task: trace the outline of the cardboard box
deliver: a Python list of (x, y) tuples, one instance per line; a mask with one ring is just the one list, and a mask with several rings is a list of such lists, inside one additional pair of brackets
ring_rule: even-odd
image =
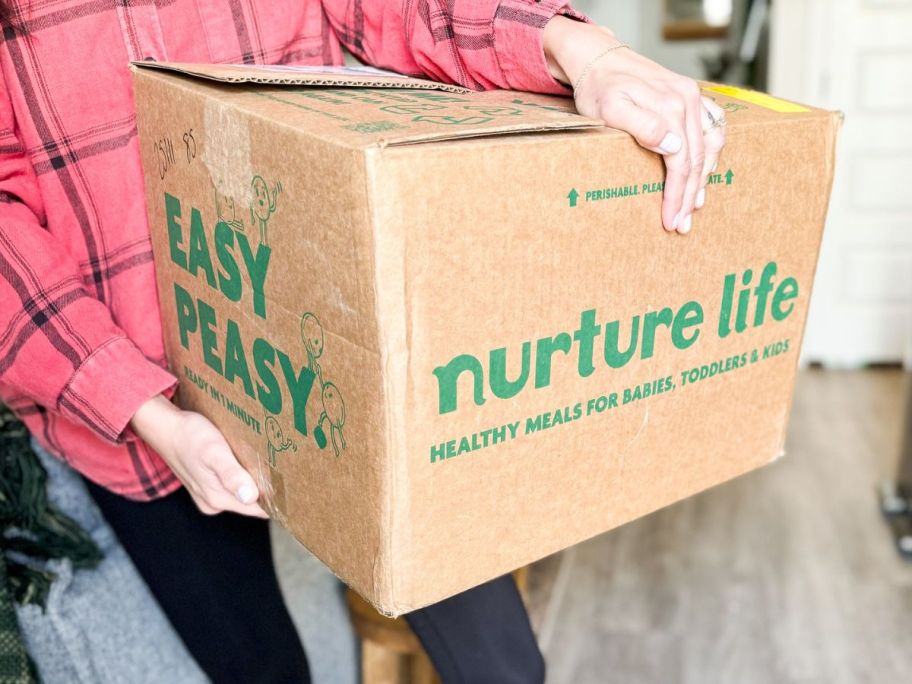
[(832, 179), (838, 116), (747, 91), (707, 85), (705, 90), (728, 112), (728, 144), (690, 235), (667, 234), (659, 224), (664, 164), (626, 135), (574, 114), (569, 100), (506, 92), (478, 93), (369, 72), (142, 64), (134, 68), (139, 130), (169, 358), (181, 380), (180, 401), (215, 421), (260, 485), (270, 512), (334, 572), (387, 615), (430, 604), (770, 462), (781, 456), (803, 330)]

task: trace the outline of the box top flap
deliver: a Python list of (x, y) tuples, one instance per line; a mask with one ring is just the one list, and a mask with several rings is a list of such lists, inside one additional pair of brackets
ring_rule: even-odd
[[(328, 142), (359, 148), (381, 147), (545, 131), (604, 128), (604, 122), (577, 114), (571, 98), (507, 91), (480, 92), (365, 66), (298, 66), (133, 62), (135, 70), (164, 72), (202, 89), (219, 89), (217, 100), (228, 106), (236, 106)], [(825, 112), (754, 91), (704, 82), (702, 91), (724, 108), (729, 123), (752, 124), (787, 117), (815, 116)]]
[(318, 136), (359, 147), (404, 145), (530, 132), (605, 127), (602, 122), (576, 114), (569, 99), (525, 94), (506, 91), (472, 92), (464, 94), (436, 93), (424, 90), (375, 90), (352, 88), (326, 89), (262, 89), (251, 95), (261, 100), (260, 111), (271, 118), (280, 118), (287, 123), (299, 126)]
[(468, 88), (402, 75), (391, 71), (365, 66), (258, 65), (220, 64), (136, 61), (132, 65), (138, 68), (156, 69), (224, 83), (276, 85), (425, 89), (456, 93), (470, 93)]
[(134, 62), (135, 68), (169, 73), (208, 88), (230, 83), (234, 91), (220, 91), (219, 99), (319, 138), (352, 147), (390, 146), (539, 131), (603, 127), (603, 122), (576, 114), (571, 99), (505, 91), (477, 92), (454, 86), (409, 77), (368, 67), (311, 67), (219, 65), (147, 62)]

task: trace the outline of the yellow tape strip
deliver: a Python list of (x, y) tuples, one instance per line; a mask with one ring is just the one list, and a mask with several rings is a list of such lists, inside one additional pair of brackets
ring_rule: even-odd
[(781, 113), (794, 113), (811, 111), (806, 107), (790, 102), (756, 91), (730, 86), (709, 86), (704, 89), (747, 102)]

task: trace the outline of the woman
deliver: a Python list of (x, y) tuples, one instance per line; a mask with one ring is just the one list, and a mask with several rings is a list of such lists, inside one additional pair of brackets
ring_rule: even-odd
[[(213, 682), (299, 682), (308, 680), (306, 659), (279, 593), (271, 562), (268, 530), (253, 479), (236, 461), (222, 435), (204, 416), (178, 409), (169, 400), (177, 380), (166, 368), (146, 218), (128, 64), (130, 60), (251, 63), (340, 64), (343, 45), (368, 64), (479, 89), (503, 88), (575, 95), (579, 111), (631, 133), (642, 146), (663, 156), (668, 167), (661, 221), (668, 232), (689, 233), (723, 142), (722, 113), (691, 80), (673, 74), (622, 45), (610, 30), (590, 25), (563, 0), (373, 0), (131, 0), (114, 2), (5, 0), (0, 69), (0, 398), (22, 418), (41, 445), (86, 476), (93, 496), (180, 636)], [(529, 682), (543, 679), (543, 663), (514, 584), (501, 579), (407, 616), (445, 681)]]

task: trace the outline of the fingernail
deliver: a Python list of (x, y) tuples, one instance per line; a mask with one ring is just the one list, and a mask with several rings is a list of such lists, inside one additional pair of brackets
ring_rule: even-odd
[(718, 168), (718, 161), (716, 161), (713, 166), (711, 170), (712, 172), (716, 172)]
[(680, 223), (681, 215), (680, 213), (675, 216), (671, 228), (671, 230), (676, 230)]
[(705, 200), (706, 193), (705, 188), (700, 189), (696, 197), (695, 203), (695, 207), (699, 209), (703, 207)]
[(689, 233), (691, 229), (692, 225), (692, 215), (689, 215), (684, 218), (682, 225), (679, 229), (679, 233), (685, 234)]
[(666, 154), (674, 154), (680, 151), (682, 147), (682, 141), (680, 137), (673, 133), (669, 132), (663, 139), (659, 147), (662, 152)]
[(256, 497), (256, 491), (251, 485), (241, 485), (237, 491), (237, 498), (241, 503), (248, 504), (254, 501)]

